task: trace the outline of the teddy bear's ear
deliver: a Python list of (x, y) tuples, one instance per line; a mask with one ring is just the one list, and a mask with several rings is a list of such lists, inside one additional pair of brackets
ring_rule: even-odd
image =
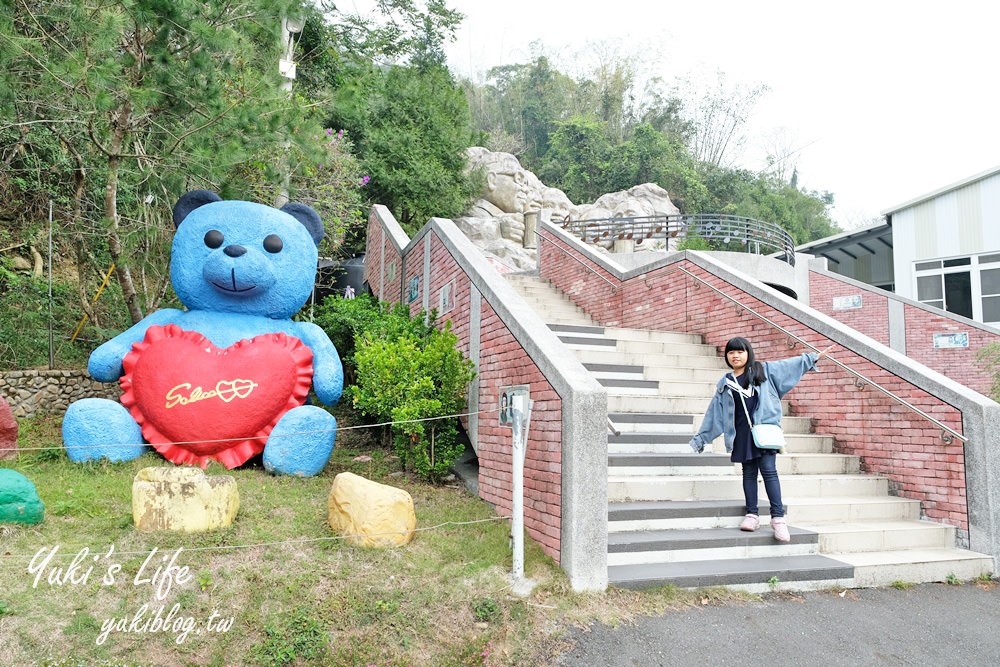
[(175, 227), (179, 227), (185, 218), (194, 210), (201, 206), (223, 200), (218, 194), (207, 190), (194, 190), (185, 194), (178, 200), (173, 209), (173, 219)]
[(324, 237), (325, 231), (321, 218), (318, 213), (306, 204), (298, 203), (288, 203), (280, 209), (298, 220), (306, 227), (317, 246)]

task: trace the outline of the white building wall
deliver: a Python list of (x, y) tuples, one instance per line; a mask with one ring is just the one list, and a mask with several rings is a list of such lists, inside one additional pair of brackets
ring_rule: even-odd
[(1000, 173), (982, 181), (980, 196), (982, 211), (982, 219), (981, 224), (983, 237), (982, 241), (983, 247), (986, 251), (1000, 250)]
[(915, 287), (913, 283), (911, 266), (917, 255), (917, 239), (914, 207), (892, 214), (892, 225), (893, 259), (896, 293), (907, 298), (915, 299)]
[(1000, 252), (1000, 173), (892, 213), (893, 265), (896, 284), (895, 293), (908, 298), (917, 299), (913, 269), (914, 262), (943, 258), (960, 257), (990, 252)]

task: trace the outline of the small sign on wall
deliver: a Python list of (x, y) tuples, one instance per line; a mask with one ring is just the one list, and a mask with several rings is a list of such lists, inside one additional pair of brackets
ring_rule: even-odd
[(499, 422), (502, 427), (512, 428), (513, 420), (513, 414), (512, 412), (515, 396), (521, 396), (527, 399), (529, 395), (529, 385), (515, 385), (511, 386), (500, 387), (499, 408)]
[(837, 310), (858, 309), (862, 308), (862, 297), (861, 293), (856, 295), (843, 296), (833, 297), (833, 310)]
[(396, 279), (396, 262), (390, 262), (387, 267), (387, 278), (390, 282)]
[(443, 314), (449, 312), (455, 308), (455, 293), (454, 280), (442, 286), (439, 292), (439, 303), (438, 310), (439, 314)]
[(933, 348), (938, 349), (969, 348), (969, 337), (968, 332), (959, 332), (957, 333), (943, 333), (933, 334)]
[(412, 303), (419, 298), (420, 290), (420, 277), (415, 275), (408, 280), (408, 303)]

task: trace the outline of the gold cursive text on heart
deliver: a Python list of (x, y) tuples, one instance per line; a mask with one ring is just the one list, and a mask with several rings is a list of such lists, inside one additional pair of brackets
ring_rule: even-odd
[(233, 380), (220, 380), (213, 389), (206, 391), (199, 386), (192, 388), (190, 383), (182, 383), (170, 389), (166, 394), (166, 402), (165, 407), (169, 409), (179, 405), (183, 406), (192, 403), (213, 398), (218, 398), (227, 404), (237, 398), (244, 399), (259, 385), (251, 380), (237, 378)]

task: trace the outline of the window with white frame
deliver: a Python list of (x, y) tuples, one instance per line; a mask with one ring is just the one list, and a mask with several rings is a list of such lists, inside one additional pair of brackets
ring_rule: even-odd
[(914, 276), (917, 300), (922, 302), (977, 321), (993, 324), (1000, 323), (1000, 253), (914, 262)]

